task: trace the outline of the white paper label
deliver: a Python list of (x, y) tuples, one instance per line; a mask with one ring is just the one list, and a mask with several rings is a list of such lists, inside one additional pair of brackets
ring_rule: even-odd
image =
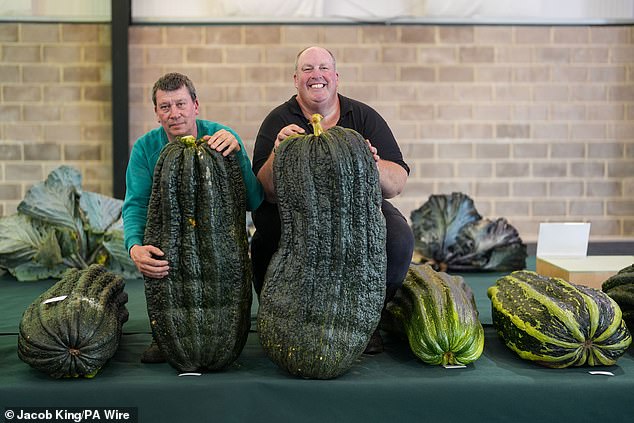
[(590, 230), (590, 223), (572, 222), (566, 222), (564, 223), (540, 223), (537, 246), (536, 256), (541, 257), (586, 257)]
[(611, 372), (607, 371), (589, 371), (588, 373), (592, 375), (600, 375), (609, 376), (613, 376), (615, 375)]
[(61, 301), (67, 298), (67, 295), (63, 295), (63, 296), (54, 297), (46, 300), (41, 303), (43, 304), (47, 304)]
[(451, 369), (466, 368), (466, 366), (464, 365), (451, 365), (447, 364), (442, 366), (447, 369)]

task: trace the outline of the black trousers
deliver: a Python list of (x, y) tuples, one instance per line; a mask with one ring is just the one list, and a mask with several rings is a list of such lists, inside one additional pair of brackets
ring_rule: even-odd
[[(387, 264), (386, 287), (386, 302), (391, 299), (398, 288), (403, 282), (411, 261), (414, 245), (414, 237), (405, 217), (388, 201), (383, 200), (382, 209), (386, 222), (386, 244)], [(281, 226), (277, 206), (266, 201), (251, 215), (256, 229), (251, 242), (251, 254), (254, 278), (254, 288), (259, 297), (270, 260), (278, 248), (280, 237)]]

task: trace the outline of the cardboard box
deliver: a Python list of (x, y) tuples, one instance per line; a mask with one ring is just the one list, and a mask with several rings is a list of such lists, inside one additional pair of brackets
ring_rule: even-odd
[(536, 272), (543, 275), (551, 277), (557, 277), (573, 283), (588, 286), (596, 289), (600, 289), (603, 282), (620, 270), (634, 263), (634, 256), (578, 256), (576, 257), (537, 257), (536, 262)]

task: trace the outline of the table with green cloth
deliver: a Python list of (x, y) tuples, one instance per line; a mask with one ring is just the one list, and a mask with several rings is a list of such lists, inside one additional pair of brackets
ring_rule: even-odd
[[(23, 407), (136, 407), (139, 422), (464, 422), (470, 421), (483, 422), (629, 422), (634, 421), (634, 346), (614, 366), (550, 369), (522, 360), (502, 343), (492, 327), (490, 303), (485, 291), (504, 273), (461, 273), (473, 290), (485, 332), (485, 349), (480, 359), (464, 368), (452, 369), (424, 364), (412, 354), (406, 342), (395, 337), (385, 336), (385, 353), (372, 356), (362, 355), (347, 374), (333, 380), (306, 380), (289, 376), (267, 358), (259, 343), (257, 333), (252, 329), (245, 347), (237, 361), (224, 371), (193, 376), (180, 376), (169, 364), (142, 364), (139, 358), (151, 340), (142, 280), (126, 280), (130, 318), (124, 326), (119, 351), (93, 379), (53, 379), (21, 362), (17, 355), (17, 334), (21, 315), (28, 305), (56, 281), (19, 282), (8, 274), (0, 275), (0, 408)], [(593, 370), (607, 371), (614, 375), (592, 375)], [(535, 261), (534, 257), (528, 259), (528, 267), (534, 269)], [(257, 308), (256, 302), (252, 310), (254, 319)]]

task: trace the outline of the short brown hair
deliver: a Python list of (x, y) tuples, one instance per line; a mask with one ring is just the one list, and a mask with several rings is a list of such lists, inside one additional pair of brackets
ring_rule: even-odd
[(158, 90), (165, 91), (174, 91), (179, 89), (184, 86), (187, 88), (190, 94), (192, 101), (196, 101), (197, 97), (196, 90), (192, 81), (184, 74), (174, 72), (172, 73), (168, 73), (164, 75), (155, 82), (152, 91), (152, 100), (155, 107), (156, 105), (156, 94)]

